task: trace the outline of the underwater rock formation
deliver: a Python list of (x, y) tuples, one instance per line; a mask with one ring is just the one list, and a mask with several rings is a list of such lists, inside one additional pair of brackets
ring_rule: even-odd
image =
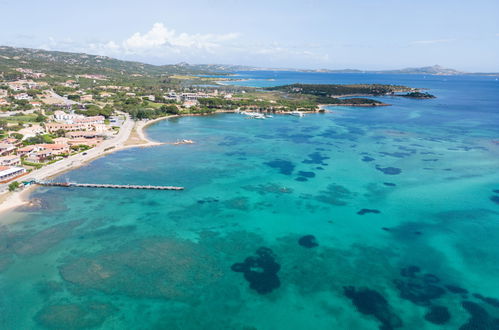
[(315, 236), (311, 235), (304, 235), (306, 236), (302, 236), (298, 241), (299, 245), (307, 248), (311, 248), (316, 247), (319, 245), (316, 240)]
[(471, 316), (467, 322), (458, 329), (463, 330), (472, 330), (477, 329), (490, 330), (494, 330), (499, 329), (499, 319), (493, 319), (485, 309), (479, 305), (473, 302), (469, 301), (462, 301), (462, 306)]
[(344, 295), (350, 299), (360, 313), (373, 316), (381, 322), (380, 329), (387, 330), (401, 327), (403, 324), (400, 318), (392, 312), (387, 300), (377, 291), (366, 288), (357, 289), (351, 286), (344, 287)]
[(397, 175), (401, 173), (403, 171), (399, 168), (391, 167), (384, 167), (386, 168), (381, 167), (378, 165), (376, 165), (376, 169), (384, 173), (384, 174), (391, 175)]
[(345, 187), (334, 183), (327, 186), (326, 190), (321, 191), (318, 195), (314, 196), (317, 201), (332, 205), (339, 206), (347, 205), (346, 200), (354, 198), (354, 194), (349, 190)]
[(251, 256), (245, 259), (244, 263), (236, 263), (232, 265), (231, 269), (236, 272), (241, 272), (244, 274), (244, 278), (250, 283), (250, 288), (256, 291), (260, 294), (267, 294), (278, 288), (280, 285), (280, 281), (277, 275), (280, 269), (280, 265), (275, 260), (275, 256), (270, 248), (262, 247), (256, 251), (257, 256)]
[(495, 196), (491, 196), (490, 199), (491, 201), (497, 204), (499, 204), (499, 196), (493, 195)]
[(290, 175), (291, 175), (295, 167), (295, 166), (291, 161), (279, 159), (277, 159), (272, 161), (266, 162), (264, 164), (270, 167), (278, 169), (281, 174)]
[(441, 325), (446, 323), (450, 320), (451, 316), (447, 308), (443, 306), (432, 306), (429, 311), (425, 315), (425, 319), (430, 322), (436, 324)]
[(94, 301), (90, 301), (79, 304), (60, 304), (48, 305), (38, 312), (34, 318), (37, 323), (44, 327), (51, 329), (84, 329), (98, 327), (110, 316), (117, 312), (117, 308), (110, 304)]
[(363, 215), (368, 213), (372, 213), (377, 214), (381, 213), (381, 211), (374, 209), (365, 209), (365, 208), (360, 210), (356, 213), (359, 215)]
[[(199, 296), (199, 292), (205, 292), (209, 289), (218, 287), (218, 283), (224, 274), (223, 265), (210, 250), (210, 244), (199, 244), (186, 240), (168, 237), (166, 238), (150, 238), (130, 242), (114, 250), (103, 250), (97, 253), (70, 259), (59, 267), (59, 271), (62, 278), (80, 290), (95, 290), (108, 294), (114, 295), (118, 294), (132, 297), (174, 299), (178, 301), (187, 301)], [(239, 245), (243, 244), (240, 240)]]
[(451, 292), (457, 294), (468, 294), (468, 290), (465, 289), (457, 286), (455, 285), (446, 285), (445, 287)]
[(432, 300), (441, 297), (446, 291), (442, 287), (435, 285), (439, 280), (439, 278), (432, 274), (419, 275), (420, 271), (420, 268), (416, 266), (411, 266), (401, 269), (401, 274), (405, 279), (398, 279), (394, 280), (394, 284), (399, 291), (400, 297), (410, 301), (417, 305), (425, 306), (429, 306)]
[(488, 297), (486, 297), (480, 294), (476, 293), (472, 295), (478, 299), (494, 307), (499, 308), (499, 299)]
[(319, 152), (315, 152), (308, 155), (309, 158), (302, 161), (302, 163), (309, 164), (328, 165), (323, 162), (323, 161), (328, 159), (331, 158), (323, 155)]
[(315, 177), (315, 173), (313, 172), (303, 171), (299, 171), (297, 174), (300, 176), (308, 178), (312, 178)]

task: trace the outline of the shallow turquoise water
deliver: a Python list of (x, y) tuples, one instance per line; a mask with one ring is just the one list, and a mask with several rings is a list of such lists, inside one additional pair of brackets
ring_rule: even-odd
[[(383, 99), (394, 106), (377, 108), (331, 108), (332, 113), (309, 115), (303, 118), (280, 116), (265, 120), (251, 120), (235, 114), (183, 118), (160, 122), (147, 129), (151, 139), (168, 142), (187, 137), (197, 144), (125, 150), (97, 160), (87, 166), (61, 176), (60, 180), (86, 182), (185, 185), (183, 192), (40, 188), (32, 196), (41, 200), (41, 208), (20, 210), (3, 216), (24, 220), (0, 229), (0, 323), (6, 329), (70, 328), (139, 329), (300, 329), (313, 327), (317, 329), (376, 329), (382, 325), (407, 329), (457, 329), (471, 318), (461, 302), (468, 299), (489, 313), (478, 320), (483, 329), (492, 328), (492, 318), (499, 318), (499, 309), (471, 294), (476, 293), (499, 299), (499, 248), (497, 241), (499, 226), (499, 172), (499, 103), (498, 82), (483, 77), (377, 77), (385, 81), (429, 88), (439, 98), (432, 100)], [(251, 256), (261, 247), (270, 248), (280, 268), (275, 277), (268, 276), (258, 283), (271, 292), (260, 293), (242, 275), (230, 268)], [(382, 298), (367, 294), (356, 300), (369, 304), (378, 298), (375, 311), (365, 315), (344, 292), (347, 286), (377, 291)], [(452, 318), (440, 327), (424, 319), (429, 308), (445, 305)], [(314, 76), (317, 82), (349, 82), (349, 75)], [(284, 80), (309, 82), (310, 74), (281, 73)], [(306, 234), (314, 235), (319, 246), (307, 248), (297, 243)], [(469, 294), (453, 293), (445, 286), (454, 285), (469, 290)], [(407, 266), (417, 266), (421, 270), (408, 277)], [(363, 208), (378, 211), (358, 215)]]

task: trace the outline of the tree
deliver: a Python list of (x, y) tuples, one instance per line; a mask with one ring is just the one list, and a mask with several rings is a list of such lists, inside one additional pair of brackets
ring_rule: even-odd
[(54, 131), (54, 135), (58, 137), (64, 137), (66, 133), (64, 129), (58, 129), (55, 133)]
[(8, 187), (8, 190), (12, 192), (13, 191), (14, 191), (19, 188), (20, 185), (19, 182), (15, 181), (11, 183), (10, 183)]
[(23, 136), (24, 138), (23, 134), (17, 133), (11, 133), (10, 136), (18, 140), (22, 140)]
[(44, 116), (40, 113), (38, 113), (37, 118), (36, 116), (35, 121), (41, 123), (41, 122), (45, 122), (47, 118), (47, 117)]

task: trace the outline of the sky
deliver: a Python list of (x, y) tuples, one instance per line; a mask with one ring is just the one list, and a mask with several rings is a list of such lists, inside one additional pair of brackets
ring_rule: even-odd
[(78, 1), (56, 0), (0, 0), (0, 45), (89, 53), (155, 64), (171, 64), (181, 62), (196, 64), (228, 64), (278, 68), (329, 69), (341, 69), (350, 68), (371, 70), (440, 65), (468, 72), (499, 72), (499, 0), (477, 0), (473, 1), (453, 0), (346, 0), (342, 1), (328, 0), (207, 0), (203, 1), (185, 0), (152, 0), (130, 1), (92, 0)]

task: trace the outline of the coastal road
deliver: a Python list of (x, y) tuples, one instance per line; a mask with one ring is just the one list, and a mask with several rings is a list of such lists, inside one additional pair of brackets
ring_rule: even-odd
[[(126, 118), (118, 133), (111, 139), (105, 140), (99, 145), (85, 152), (85, 156), (81, 153), (74, 155), (54, 163), (33, 171), (29, 174), (19, 179), (21, 180), (30, 179), (39, 180), (43, 180), (64, 171), (72, 169), (80, 166), (92, 159), (96, 158), (104, 154), (112, 152), (122, 148), (133, 130), (135, 123), (128, 114), (124, 114)], [(0, 193), (6, 191), (8, 186), (7, 184), (0, 185)]]

